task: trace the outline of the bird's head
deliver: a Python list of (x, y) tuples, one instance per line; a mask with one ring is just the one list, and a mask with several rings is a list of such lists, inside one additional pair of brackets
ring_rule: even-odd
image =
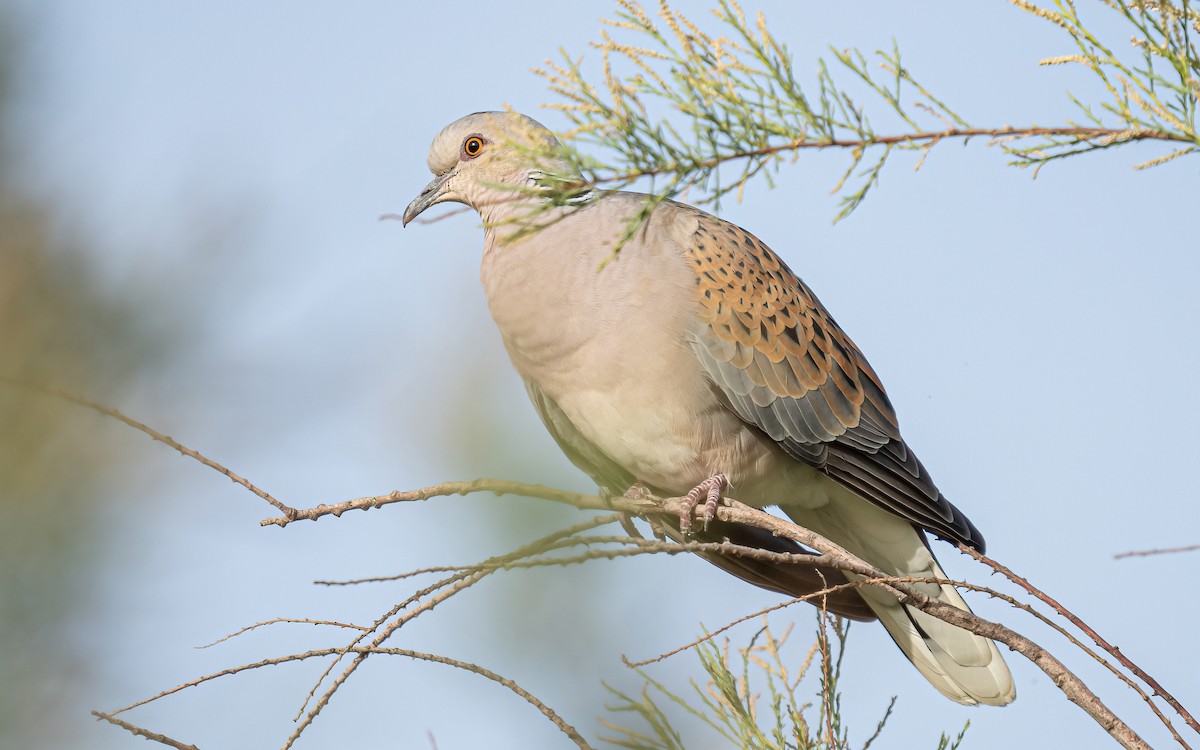
[(466, 116), (448, 125), (433, 139), (426, 162), (435, 177), (406, 208), (402, 218), (405, 225), (431, 206), (443, 202), (460, 202), (484, 213), (486, 207), (516, 202), (531, 189), (537, 189), (546, 179), (579, 180), (576, 169), (562, 154), (562, 146), (552, 133), (532, 118), (513, 112), (482, 112)]

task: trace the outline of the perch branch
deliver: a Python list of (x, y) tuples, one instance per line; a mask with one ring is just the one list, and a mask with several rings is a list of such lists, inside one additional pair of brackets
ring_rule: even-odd
[(978, 552), (963, 545), (959, 545), (960, 550), (995, 570), (1036, 598), (1049, 606), (1088, 636), (1101, 648), (1110, 654), (1152, 689), (1155, 694), (1163, 698), (1184, 720), (1190, 728), (1200, 734), (1200, 724), (1171, 693), (1165, 690), (1157, 681), (1121, 652), (1119, 648), (1111, 644), (1080, 618), (1057, 601), (1002, 564)]
[[(909, 586), (897, 583), (879, 583), (907, 604), (950, 623), (1005, 644), (1027, 658), (1048, 675), (1070, 700), (1081, 708), (1125, 748), (1149, 748), (1148, 744), (1120, 719), (1065, 665), (1042, 647), (1011, 629), (927, 597)], [(399, 492), (298, 511), (295, 517), (313, 519), (354, 509), (366, 509), (388, 503), (447, 495), (486, 491), (498, 494), (520, 494), (597, 510), (611, 510), (639, 515), (679, 515), (681, 498), (661, 499), (646, 495), (636, 500), (620, 497), (603, 498), (560, 491), (538, 485), (483, 479), (472, 482), (449, 482), (405, 493)], [(778, 536), (790, 539), (821, 553), (823, 564), (878, 581), (887, 578), (886, 574), (814, 532), (733, 500), (717, 510), (719, 520), (763, 528)], [(397, 621), (376, 638), (377, 645), (400, 625)], [(280, 525), (280, 519), (268, 519), (262, 523)], [(337, 687), (349, 673), (343, 673), (333, 688)], [(328, 691), (321, 702), (328, 700)]]
[(94, 710), (90, 713), (96, 717), (128, 731), (132, 734), (179, 750), (200, 750), (194, 745), (186, 744), (162, 734), (151, 731), (114, 717), (110, 714)]
[[(1072, 700), (1126, 748), (1149, 748), (1145, 741), (1106, 707), (1085, 684), (1048, 651), (1010, 629), (930, 598), (904, 584), (878, 582), (888, 576), (841, 547), (808, 530), (730, 499), (717, 512), (721, 521), (757, 526), (816, 550), (822, 555), (822, 563), (876, 581), (904, 602), (942, 620), (1003, 643), (1030, 659)], [(543, 486), (498, 480), (482, 479), (469, 482), (449, 482), (411, 491), (364, 498), (301, 510), (288, 506), (220, 464), (120, 412), (67, 392), (6, 378), (2, 380), (80, 405), (121, 421), (240, 484), (285, 514), (264, 520), (261, 525), (287, 526), (293, 520), (314, 520), (327, 515), (338, 516), (348, 510), (377, 508), (386, 504), (473, 493), (519, 494), (594, 510), (606, 510), (643, 516), (679, 514), (681, 498), (660, 499), (647, 495), (635, 499), (591, 496)], [(384, 628), (367, 648), (357, 646), (358, 638), (349, 648), (335, 649), (333, 653), (356, 654), (356, 658), (319, 699), (316, 706), (303, 717), (284, 747), (289, 747), (366, 656), (366, 650), (376, 649), (404, 623), (489, 574), (489, 569), (458, 574), (430, 588), (451, 587)], [(1160, 694), (1196, 730), (1195, 720), (1168, 692), (1075, 617), (1071, 620)], [(1005, 574), (1064, 615), (1072, 618), (1058, 603), (1009, 572)], [(116, 712), (116, 714), (199, 683), (193, 681)], [(407, 604), (398, 605), (366, 632), (373, 632)], [(513, 560), (532, 553), (524, 552), (507, 556)]]

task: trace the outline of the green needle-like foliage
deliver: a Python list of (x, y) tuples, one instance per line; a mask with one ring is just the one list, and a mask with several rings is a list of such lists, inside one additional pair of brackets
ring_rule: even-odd
[(1053, 11), (1023, 0), (1012, 0), (1013, 4), (1062, 28), (1069, 36), (1077, 53), (1043, 59), (1041, 65), (1080, 64), (1091, 70), (1110, 98), (1098, 104), (1104, 114), (1096, 114), (1095, 107), (1069, 94), (1090, 126), (1116, 131), (1112, 135), (1090, 140), (1074, 140), (1063, 134), (1047, 133), (1040, 142), (1007, 148), (1019, 165), (1040, 167), (1049, 161), (1127, 143), (1135, 133), (1155, 134), (1159, 138), (1186, 144), (1167, 154), (1136, 165), (1141, 170), (1200, 150), (1200, 137), (1197, 133), (1196, 104), (1200, 91), (1200, 60), (1194, 40), (1200, 33), (1200, 21), (1185, 0), (1180, 6), (1170, 2), (1105, 0), (1103, 6), (1122, 15), (1135, 33), (1130, 43), (1141, 63), (1128, 61), (1090, 31), (1073, 0), (1055, 0)]
[[(843, 724), (839, 682), (849, 623), (819, 614), (817, 638), (797, 670), (788, 668), (794, 660), (782, 654), (788, 633), (778, 636), (765, 624), (744, 648), (733, 650), (727, 641), (721, 648), (709, 638), (693, 648), (706, 677), (702, 684), (693, 681), (688, 695), (675, 692), (648, 675), (644, 668), (637, 670), (645, 681), (639, 695), (633, 696), (608, 687), (618, 702), (608, 709), (614, 718), (603, 723), (615, 734), (602, 739), (613, 746), (635, 750), (685, 750), (682, 722), (690, 719), (688, 728), (705, 734), (693, 739), (693, 746), (787, 750), (841, 750), (852, 747), (849, 729)], [(860, 748), (867, 750), (882, 732), (896, 705), (893, 697), (873, 731)], [(943, 735), (937, 750), (956, 750), (966, 730), (965, 726), (955, 740)], [(616, 715), (633, 717), (616, 721)]]
[(572, 125), (565, 135), (575, 163), (591, 185), (621, 188), (648, 177), (657, 200), (690, 192), (692, 202), (715, 203), (760, 175), (770, 183), (773, 173), (806, 149), (843, 149), (850, 158), (833, 191), (841, 196), (838, 221), (859, 207), (878, 179), (894, 148), (926, 152), (943, 140), (983, 138), (999, 144), (1015, 165), (1036, 167), (1069, 156), (1152, 139), (1179, 144), (1176, 150), (1137, 165), (1140, 169), (1200, 151), (1195, 102), (1200, 91), (1200, 61), (1193, 41), (1200, 25), (1186, 3), (1107, 0), (1096, 9), (1120, 13), (1135, 33), (1132, 46), (1142, 62), (1126, 62), (1089, 30), (1072, 0), (1056, 0), (1051, 10), (1024, 0), (1011, 0), (1017, 7), (1057, 25), (1069, 36), (1076, 53), (1042, 60), (1042, 64), (1085, 64), (1108, 91), (1109, 100), (1095, 105), (1074, 98), (1087, 122), (1050, 126), (973, 126), (918, 81), (902, 63), (898, 47), (868, 56), (859, 51), (831, 49), (830, 59), (818, 59), (811, 83), (802, 83), (790, 50), (770, 30), (762, 13), (751, 23), (734, 0), (719, 0), (713, 12), (719, 32), (709, 32), (663, 0), (654, 18), (634, 0), (616, 0), (620, 8), (593, 45), (602, 55), (602, 72), (596, 81), (580, 59), (563, 50), (560, 59), (536, 70), (559, 100), (546, 106), (562, 112)]

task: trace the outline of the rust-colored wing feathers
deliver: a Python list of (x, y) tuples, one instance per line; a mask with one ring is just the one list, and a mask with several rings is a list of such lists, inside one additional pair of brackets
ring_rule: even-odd
[(896, 415), (877, 374), (807, 286), (766, 245), (735, 225), (695, 212), (699, 224), (684, 254), (696, 274), (696, 292), (704, 320), (693, 347), (700, 362), (738, 415), (770, 436), (788, 453), (811, 464), (868, 499), (942, 537), (982, 548), (983, 540), (977, 529), (942, 496), (921, 464), (900, 437)]
[[(718, 372), (724, 388), (748, 410), (764, 418), (760, 425), (776, 440), (789, 437), (807, 442), (824, 442), (844, 436), (851, 442), (877, 448), (898, 436), (894, 412), (873, 370), (808, 289), (775, 254), (750, 235), (729, 224), (703, 216), (689, 251), (708, 330), (703, 342), (702, 358)], [(783, 410), (778, 403), (783, 398), (802, 401)]]

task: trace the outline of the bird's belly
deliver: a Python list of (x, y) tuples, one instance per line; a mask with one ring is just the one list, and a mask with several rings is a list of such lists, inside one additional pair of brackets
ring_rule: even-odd
[(641, 481), (669, 493), (683, 495), (705, 479), (719, 472), (729, 479), (729, 495), (754, 506), (781, 504), (811, 508), (822, 507), (832, 499), (829, 480), (811, 467), (785, 455), (771, 439), (750, 428), (714, 399), (706, 410), (695, 410), (690, 399), (674, 397), (688, 389), (677, 381), (666, 388), (656, 389), (655, 398), (647, 398), (643, 388), (618, 384), (606, 390), (579, 390), (564, 392), (558, 405), (582, 434)]
[(534, 358), (514, 353), (513, 360), (523, 375), (551, 397), (580, 434), (639, 480), (665, 492), (682, 495), (713, 474), (726, 473), (731, 484), (730, 495), (759, 507), (783, 502), (810, 507), (822, 506), (828, 500), (815, 471), (785, 455), (771, 439), (746, 425), (718, 399), (701, 367), (680, 368), (679, 352), (669, 353), (680, 344), (662, 342), (662, 348), (651, 346), (635, 354), (623, 352), (624, 340), (578, 341), (571, 351), (556, 351), (554, 357)]
[(679, 368), (678, 340), (628, 340), (617, 328), (601, 329), (587, 326), (585, 321), (557, 318), (560, 329), (543, 337), (528, 329), (519, 334), (509, 327), (504, 339), (511, 358), (521, 375), (554, 402), (581, 435), (641, 481), (672, 492), (685, 492), (718, 469), (717, 447), (728, 443), (736, 424), (723, 425), (728, 418), (717, 410), (715, 400), (699, 368)]
[(615, 383), (606, 389), (564, 390), (558, 401), (560, 407), (584, 437), (643, 482), (677, 493), (685, 492), (714, 471), (716, 463), (693, 426), (697, 420), (676, 405), (658, 400), (652, 402), (637, 388)]

